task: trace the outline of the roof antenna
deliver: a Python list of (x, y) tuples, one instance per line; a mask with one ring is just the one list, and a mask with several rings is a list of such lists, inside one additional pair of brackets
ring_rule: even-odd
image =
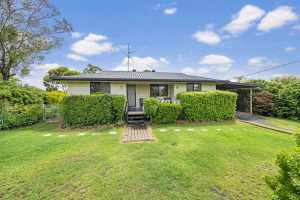
[(130, 61), (132, 53), (133, 53), (130, 49), (130, 43), (128, 43), (127, 46), (127, 69), (129, 73), (130, 67)]

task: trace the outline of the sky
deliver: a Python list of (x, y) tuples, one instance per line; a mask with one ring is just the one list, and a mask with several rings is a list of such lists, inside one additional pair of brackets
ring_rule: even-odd
[[(59, 48), (53, 50), (47, 54), (44, 63), (31, 65), (31, 74), (23, 79), (24, 82), (35, 86), (42, 87), (42, 78), (48, 70), (59, 66), (63, 66), (82, 71), (87, 64), (94, 64), (105, 70), (127, 70), (126, 60), (127, 44), (129, 42), (132, 53), (130, 67), (139, 71), (146, 69), (153, 69), (160, 71), (180, 72), (207, 77), (231, 80), (238, 76), (264, 69), (268, 67), (293, 61), (300, 60), (300, 7), (299, 0), (257, 0), (245, 1), (211, 0), (207, 1), (191, 0), (179, 0), (175, 1), (163, 0), (112, 0), (108, 1), (100, 0), (81, 1), (77, 0), (51, 0), (52, 4), (58, 8), (62, 14), (73, 26), (74, 32), (64, 35), (64, 44)], [(300, 75), (300, 63), (291, 65), (249, 77), (247, 78), (261, 78), (268, 79), (289, 74)]]

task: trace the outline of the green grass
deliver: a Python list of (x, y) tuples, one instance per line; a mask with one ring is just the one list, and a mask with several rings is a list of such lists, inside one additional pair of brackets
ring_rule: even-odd
[[(57, 128), (57, 124), (39, 124), (31, 127), (8, 131), (0, 131), (0, 199), (127, 199), (131, 200), (154, 199), (201, 199), (205, 200), (224, 199), (270, 199), (271, 192), (264, 182), (264, 176), (275, 173), (277, 169), (274, 163), (277, 153), (295, 145), (293, 137), (246, 124), (236, 123), (228, 123), (213, 125), (201, 125), (159, 126), (152, 128), (157, 141), (152, 143), (120, 144), (121, 129), (113, 129), (118, 133), (114, 135), (110, 134), (111, 129), (103, 130), (70, 130), (62, 131)], [(57, 137), (61, 134), (68, 135), (64, 137)], [(87, 134), (83, 136), (78, 136), (83, 132)], [(44, 134), (53, 134), (45, 138)], [(190, 127), (194, 131), (187, 131)], [(99, 135), (91, 135), (95, 132)], [(174, 131), (180, 129), (179, 133)]]
[(281, 119), (270, 117), (265, 117), (266, 120), (272, 124), (276, 125), (276, 126), (284, 128), (289, 129), (293, 132), (296, 133), (300, 133), (300, 122), (294, 121), (293, 120)]

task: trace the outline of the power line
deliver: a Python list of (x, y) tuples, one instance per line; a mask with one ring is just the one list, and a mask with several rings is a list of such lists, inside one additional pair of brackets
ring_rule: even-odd
[(241, 79), (245, 77), (250, 76), (264, 72), (279, 68), (285, 67), (285, 66), (293, 64), (300, 63), (300, 60), (297, 60), (293, 61), (286, 63), (272, 66), (265, 69), (261, 70), (255, 72), (242, 75), (237, 77), (239, 79)]

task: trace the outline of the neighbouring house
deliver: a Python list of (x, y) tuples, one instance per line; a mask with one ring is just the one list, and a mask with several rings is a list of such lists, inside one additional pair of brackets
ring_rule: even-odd
[[(193, 75), (189, 75), (182, 73), (162, 72), (148, 71), (150, 72), (122, 71), (104, 71), (94, 74), (84, 74), (73, 76), (66, 76), (52, 77), (52, 80), (60, 81), (67, 85), (67, 91), (69, 95), (89, 95), (98, 92), (126, 96), (129, 110), (140, 110), (143, 106), (143, 99), (149, 97), (154, 97), (159, 98), (163, 101), (176, 102), (176, 97), (178, 93), (189, 91), (208, 91), (220, 89), (221, 90), (245, 91), (251, 95), (246, 95), (247, 101), (250, 106), (248, 106), (248, 112), (252, 112), (252, 89), (256, 87), (255, 85), (232, 82), (227, 80), (223, 80), (208, 78)], [(242, 99), (240, 98), (242, 101), (245, 96), (244, 94)]]

